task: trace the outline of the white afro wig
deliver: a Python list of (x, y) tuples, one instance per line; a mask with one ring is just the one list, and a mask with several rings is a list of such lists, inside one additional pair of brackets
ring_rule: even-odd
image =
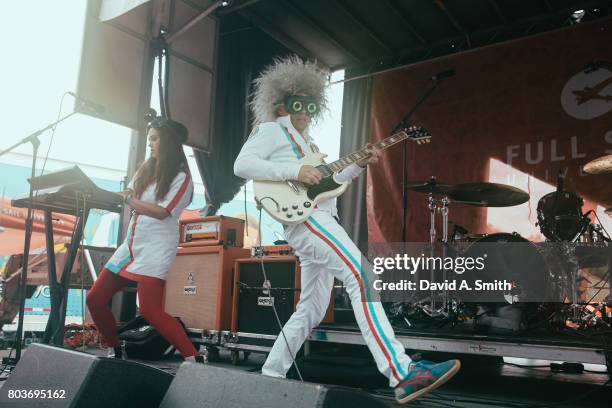
[(275, 59), (273, 63), (264, 69), (258, 78), (253, 82), (254, 88), (250, 104), (254, 117), (254, 126), (266, 122), (275, 121), (277, 117), (276, 110), (277, 106), (283, 103), (284, 98), (288, 95), (293, 95), (302, 93), (315, 98), (320, 106), (318, 113), (312, 118), (315, 122), (322, 111), (326, 109), (327, 100), (325, 93), (325, 89), (328, 83), (329, 72), (320, 68), (314, 63), (308, 61), (304, 62), (296, 54), (288, 57)]

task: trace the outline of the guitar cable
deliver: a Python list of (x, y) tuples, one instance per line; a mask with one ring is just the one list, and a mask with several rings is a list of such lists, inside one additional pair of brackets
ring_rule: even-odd
[[(292, 363), (295, 368), (299, 378), (302, 383), (304, 380), (295, 358), (295, 355), (291, 349), (283, 328), (283, 325), (280, 319), (277, 311), (276, 306), (272, 300), (271, 304), (275, 318), (288, 350), (292, 360)], [(259, 212), (258, 231), (258, 243), (259, 247), (262, 247), (262, 235), (261, 230), (262, 212), (263, 208), (260, 202), (267, 198), (276, 201), (270, 197), (264, 197), (257, 202), (257, 207), (256, 207)], [(263, 257), (265, 256), (261, 250), (256, 256), (260, 257), (260, 261), (262, 273), (264, 281), (264, 287), (266, 282), (270, 282), (268, 280)], [(271, 292), (270, 295), (271, 298)]]

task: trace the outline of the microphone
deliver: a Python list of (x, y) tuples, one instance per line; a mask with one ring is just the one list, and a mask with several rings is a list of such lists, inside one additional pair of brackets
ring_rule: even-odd
[(105, 107), (102, 105), (81, 97), (74, 93), (69, 91), (68, 93), (72, 96), (84, 106), (90, 109), (99, 114), (101, 114), (105, 112)]
[(432, 76), (431, 79), (434, 81), (438, 81), (454, 76), (456, 73), (457, 72), (453, 69), (449, 69), (438, 73)]

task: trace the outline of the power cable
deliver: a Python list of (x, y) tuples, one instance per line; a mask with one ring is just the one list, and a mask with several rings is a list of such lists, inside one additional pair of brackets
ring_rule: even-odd
[[(295, 356), (291, 348), (284, 332), (283, 325), (280, 319), (274, 302), (271, 302), (271, 304), (276, 321), (280, 329), (281, 334), (284, 340), (292, 360), (292, 364), (296, 369), (300, 381), (304, 382), (304, 380), (295, 358)], [(258, 233), (258, 243), (259, 247), (262, 247), (262, 239), (261, 228), (262, 212), (263, 208), (259, 202), (257, 208), (259, 212)], [(261, 263), (261, 268), (264, 281), (264, 286), (266, 282), (269, 282), (266, 271), (265, 267), (264, 256), (263, 252), (255, 255), (260, 257)], [(266, 198), (265, 196), (262, 200)]]

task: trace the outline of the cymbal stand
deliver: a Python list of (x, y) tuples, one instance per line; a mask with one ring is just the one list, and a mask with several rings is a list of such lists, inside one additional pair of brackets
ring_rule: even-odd
[[(447, 255), (448, 243), (448, 237), (449, 207), (450, 201), (448, 197), (444, 196), (441, 201), (441, 206), (439, 207), (439, 211), (442, 216), (442, 258), (444, 263)], [(444, 309), (449, 308), (445, 311), (450, 311), (449, 298), (448, 289), (445, 288), (443, 291), (443, 302), (442, 313), (446, 314)], [(443, 269), (443, 281), (446, 281), (447, 277), (447, 273), (445, 269)]]
[[(428, 194), (428, 207), (430, 215), (430, 256), (432, 259), (435, 255), (436, 231), (435, 224), (437, 205), (437, 201), (432, 194)], [(436, 304), (436, 295), (435, 290), (431, 289), (430, 292), (431, 311), (435, 314), (437, 309)], [(435, 282), (435, 268), (430, 268), (430, 282)]]

